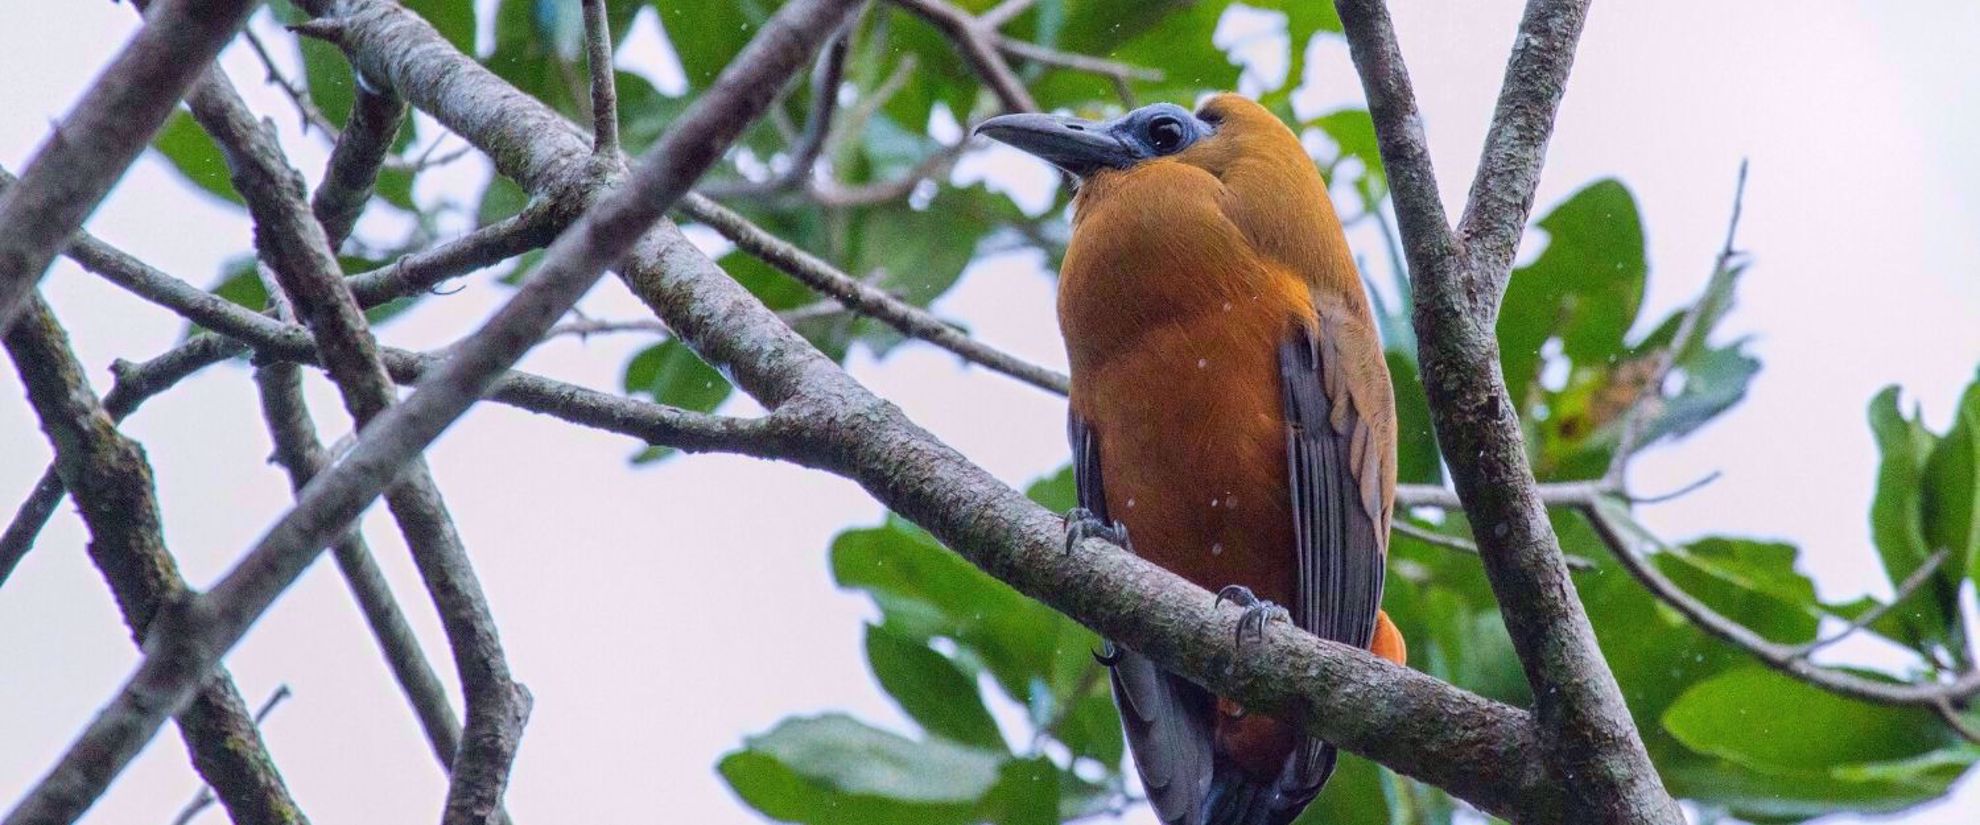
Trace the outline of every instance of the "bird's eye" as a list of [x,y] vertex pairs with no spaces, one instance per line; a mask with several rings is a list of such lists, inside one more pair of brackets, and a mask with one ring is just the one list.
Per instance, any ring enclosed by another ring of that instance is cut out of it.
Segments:
[[1158,153],[1167,154],[1177,150],[1183,142],[1185,135],[1184,128],[1180,121],[1173,117],[1164,116],[1157,118],[1150,122],[1147,133],[1150,144]]

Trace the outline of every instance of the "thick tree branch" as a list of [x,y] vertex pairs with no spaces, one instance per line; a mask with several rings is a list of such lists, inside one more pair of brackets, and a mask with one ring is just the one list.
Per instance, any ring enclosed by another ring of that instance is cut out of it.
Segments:
[[[757,419],[742,419],[691,412],[609,393],[601,392],[513,369],[496,382],[487,396],[490,400],[573,423],[691,452],[727,452],[769,459],[786,459],[796,451],[783,418],[775,414]],[[79,233],[66,253],[91,273],[217,333],[194,340],[225,345],[222,350],[237,356],[252,350],[257,357],[321,365],[315,343],[307,330],[246,309],[158,270],[84,233]],[[443,363],[443,358],[387,347],[379,352],[394,381],[413,386]],[[164,390],[164,381],[153,382],[148,370],[154,363],[163,366],[183,347],[144,365],[119,372],[134,378],[122,379],[106,400],[107,406],[126,385],[150,393]]]
[[[87,552],[108,583],[135,642],[143,648],[160,611],[192,595],[162,539],[162,520],[154,492],[151,468],[140,445],[118,431],[92,391],[58,321],[45,303],[31,295],[22,315],[5,336],[5,344],[56,454],[56,467],[67,486],[74,490],[91,537]],[[238,823],[307,823],[290,796],[231,677],[223,670],[213,675],[177,719],[196,769]],[[94,798],[69,792],[74,786],[43,786],[49,791],[31,800],[79,815]]]
[[0,199],[0,331],[5,331],[16,310],[68,239],[145,148],[179,100],[258,4],[249,0],[158,0],[142,27],[55,128],[23,170],[21,182]]
[[[620,259],[767,106],[778,85],[811,56],[816,32],[831,31],[851,8],[853,0],[799,0],[783,7],[708,90],[687,109],[622,186],[607,194],[551,248],[532,279],[510,301],[422,382],[418,392],[374,418],[345,458],[312,482],[302,498],[208,594],[191,599],[158,620],[157,638],[133,676],[6,820],[6,825],[73,822],[82,808],[60,802],[95,800],[169,715],[181,709],[218,661],[327,544],[339,537],[410,461],[485,392],[589,288],[603,268]],[[340,7],[339,26],[353,28],[402,11],[395,5],[347,1],[314,5]],[[415,16],[402,24],[433,39],[428,44],[403,44],[443,56],[453,51]],[[438,86],[494,79],[476,66],[436,80]],[[386,78],[408,99],[424,98],[393,75],[360,64],[367,77]],[[498,159],[530,151],[527,144],[478,145]],[[481,123],[496,119],[514,127],[522,112],[483,112]],[[462,107],[487,106],[488,100],[461,100]],[[557,166],[582,166],[587,162],[558,160]],[[558,119],[545,111],[539,123]],[[566,126],[554,133],[572,136]]]
[[[667,225],[662,223],[620,264],[620,275],[675,333],[798,431],[796,461],[853,477],[894,510],[922,525],[978,565],[1073,617],[1235,700],[1300,719],[1316,734],[1447,789],[1487,809],[1531,821],[1559,821],[1563,792],[1547,771],[1527,715],[1295,631],[1274,628],[1263,645],[1232,661],[1229,648],[1235,611],[1213,612],[1210,594],[1132,556],[1091,541],[1072,554],[1064,552],[1061,521],[977,468],[859,386]],[[345,43],[370,76],[389,81],[419,107],[476,144],[518,148],[517,154],[497,157],[497,168],[539,195],[593,185],[578,175],[561,180],[544,170],[574,168],[570,158],[590,153],[585,138],[569,130],[544,129],[525,141],[526,125],[552,117],[538,103],[520,98],[394,6],[353,0],[362,23],[345,28]],[[478,111],[461,111],[462,100],[482,101]]]
[[1063,396],[1069,387],[1065,375],[1023,361],[973,338],[925,310],[902,301],[880,289],[856,279],[748,221],[744,217],[699,194],[691,194],[681,200],[679,211],[715,230],[744,250],[858,313],[877,319],[910,337],[920,339],[957,354],[965,360]]
[[[222,72],[215,69],[196,87],[189,102],[194,116],[228,155],[234,186],[241,193],[256,224],[256,243],[260,256],[315,337],[318,352],[361,432],[396,402],[396,394],[361,309],[346,285],[327,236],[332,222],[319,222],[304,197],[301,177],[288,164],[271,132],[252,116]],[[491,611],[440,492],[423,460],[415,455],[401,470],[399,479],[384,495],[431,595],[452,646],[466,704],[465,724],[451,770],[444,824],[486,823],[497,816],[530,705],[529,694],[511,678]],[[359,131],[355,116],[339,146],[349,145],[353,135],[388,135],[396,128]],[[332,221],[355,220],[354,208],[328,213]],[[402,120],[405,105],[392,98]]]
[[1414,319],[1422,370],[1439,442],[1479,544],[1485,568],[1535,698],[1535,712],[1551,768],[1568,794],[1567,818],[1575,822],[1682,823],[1682,815],[1660,782],[1579,600],[1526,455],[1518,418],[1501,374],[1494,317],[1525,222],[1588,0],[1528,0],[1462,233],[1454,236],[1443,216],[1413,94],[1382,0],[1338,0],[1337,5],[1367,95],[1393,192],[1413,283]]

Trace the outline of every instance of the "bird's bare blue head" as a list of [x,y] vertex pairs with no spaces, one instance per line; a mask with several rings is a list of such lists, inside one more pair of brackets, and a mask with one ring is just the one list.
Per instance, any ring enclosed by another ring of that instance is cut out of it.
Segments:
[[1035,113],[1010,114],[991,118],[980,124],[975,131],[1046,160],[1071,175],[1082,179],[1106,169],[1125,169],[1154,158],[1174,154],[1215,133],[1217,127],[1173,103],[1160,103],[1138,108],[1110,121],[1098,122],[1066,116]]

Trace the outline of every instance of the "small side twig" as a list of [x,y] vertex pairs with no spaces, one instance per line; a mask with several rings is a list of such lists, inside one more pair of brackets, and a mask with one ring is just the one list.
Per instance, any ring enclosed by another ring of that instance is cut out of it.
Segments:
[[613,49],[613,36],[609,25],[605,0],[583,0],[583,14],[590,84],[594,153],[606,157],[615,157],[619,150],[619,122]]
[[1943,548],[1929,557],[1900,584],[1889,601],[1870,608],[1848,622],[1842,630],[1833,635],[1810,642],[1795,649],[1795,655],[1800,658],[1806,658],[1817,651],[1841,641],[1873,624],[1896,609],[1932,579],[1939,569],[1951,556],[1950,548]]
[[279,66],[261,39],[251,28],[243,29],[242,35],[264,68],[266,82],[278,87],[292,103],[305,130],[314,127],[333,140],[339,138],[340,130],[319,108],[306,88],[289,78]]
[[[1475,556],[1479,554],[1478,546],[1474,542],[1458,537],[1427,529],[1404,519],[1397,519],[1392,522],[1391,529],[1395,532],[1432,545]],[[1566,556],[1569,568],[1578,571],[1590,570],[1595,568],[1594,562],[1577,556]]]
[[782,172],[762,181],[742,181],[710,184],[699,187],[703,194],[719,198],[774,195],[801,189],[811,178],[826,145],[838,105],[838,97],[855,22],[849,20],[820,53],[812,71],[809,107],[804,128],[790,148],[788,165]]
[[1625,489],[1628,463],[1643,446],[1650,428],[1649,400],[1662,398],[1664,383],[1680,357],[1702,342],[1693,340],[1699,335],[1698,326],[1715,293],[1723,291],[1726,279],[1731,278],[1738,253],[1735,248],[1735,238],[1741,215],[1748,168],[1747,161],[1741,160],[1725,240],[1715,262],[1713,272],[1698,299],[1686,309],[1669,343],[1654,354],[1649,377],[1642,391],[1624,414],[1618,442],[1612,454],[1604,479],[1612,488]]

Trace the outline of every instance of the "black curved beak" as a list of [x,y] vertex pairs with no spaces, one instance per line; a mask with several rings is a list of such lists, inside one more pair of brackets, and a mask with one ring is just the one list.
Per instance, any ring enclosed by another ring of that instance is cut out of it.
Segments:
[[1132,166],[1137,159],[1133,151],[1113,135],[1106,125],[1072,117],[1034,113],[1021,113],[997,116],[984,121],[975,129],[975,133],[989,137],[1034,155],[1079,178],[1107,168],[1120,169]]

